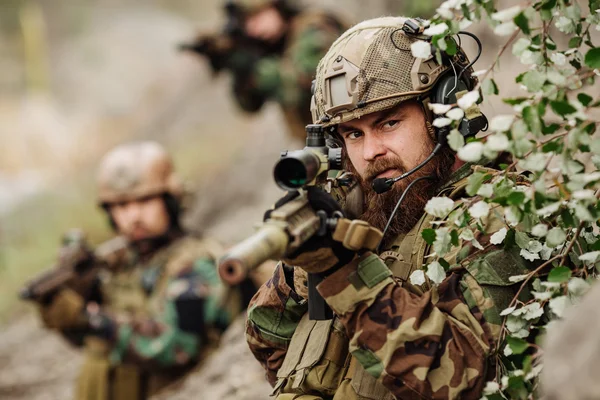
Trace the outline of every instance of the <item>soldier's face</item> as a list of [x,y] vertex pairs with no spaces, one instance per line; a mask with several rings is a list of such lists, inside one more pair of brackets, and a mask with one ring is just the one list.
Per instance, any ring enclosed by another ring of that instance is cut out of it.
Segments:
[[255,39],[270,43],[276,42],[282,37],[285,32],[286,27],[284,19],[275,7],[267,7],[249,16],[245,22],[245,30],[247,35]]
[[362,179],[366,181],[371,181],[376,178],[385,178],[398,176],[417,165],[428,156],[433,147],[433,141],[426,128],[424,114],[419,104],[411,101],[402,104],[396,108],[373,113],[358,119],[343,123],[338,125],[338,132],[344,141],[348,158]]
[[115,204],[110,207],[110,212],[120,234],[124,235],[131,241],[137,241],[159,237],[167,233],[170,226],[170,218],[164,201],[161,196],[155,196],[149,198],[133,201]]

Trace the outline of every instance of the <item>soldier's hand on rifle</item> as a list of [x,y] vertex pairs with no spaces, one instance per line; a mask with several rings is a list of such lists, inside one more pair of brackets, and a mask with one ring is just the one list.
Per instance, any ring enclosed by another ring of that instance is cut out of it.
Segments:
[[218,72],[223,69],[228,67],[228,61],[229,55],[234,49],[235,44],[231,38],[223,35],[207,34],[201,34],[191,42],[187,43],[183,43],[178,46],[179,50],[193,53],[208,58],[213,72]]
[[[321,232],[310,239],[306,242],[298,249],[283,259],[286,264],[299,267],[310,273],[318,273],[320,274],[329,272],[345,265],[353,259],[356,253],[345,247],[341,242],[333,240],[332,235],[332,230],[325,227]],[[343,218],[344,215],[340,206],[333,197],[318,187],[307,187],[307,193],[308,201],[313,209],[322,216],[324,223],[326,219]],[[298,191],[291,191],[276,203],[275,208],[280,207],[300,195]],[[265,215],[265,221],[271,215],[269,210]]]

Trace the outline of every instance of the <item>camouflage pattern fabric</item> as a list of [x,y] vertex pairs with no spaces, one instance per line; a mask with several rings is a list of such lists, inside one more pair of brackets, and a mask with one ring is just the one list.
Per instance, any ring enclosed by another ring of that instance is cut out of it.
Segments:
[[[343,325],[347,339],[347,351],[333,364],[349,366],[356,362],[395,398],[412,399],[480,399],[485,382],[494,377],[495,366],[492,360],[499,335],[500,314],[506,300],[511,299],[518,287],[508,280],[509,276],[522,273],[530,268],[522,258],[513,255],[496,246],[488,246],[484,252],[465,246],[465,250],[454,255],[461,268],[455,269],[439,286],[417,288],[405,280],[410,271],[404,274],[387,265],[379,255],[367,253],[326,278],[317,288]],[[342,375],[316,387],[306,386],[311,380],[311,371],[291,374],[296,383],[285,382],[278,373],[287,360],[285,355],[298,352],[289,345],[296,342],[295,332],[302,329],[303,317],[307,310],[307,301],[293,289],[292,268],[280,264],[269,282],[261,287],[251,303],[248,312],[247,339],[253,353],[266,370],[267,378],[281,399],[287,399],[284,393],[311,394],[313,399],[370,399],[389,398],[377,393],[377,385],[354,382],[360,375],[342,371]],[[425,256],[432,251],[423,241],[419,232],[431,225],[424,223],[416,228],[416,242],[411,243],[408,254],[404,254],[405,266],[413,270],[423,267]],[[455,173],[442,191],[458,197],[465,194],[452,188],[470,173],[470,166],[466,165]],[[489,245],[489,236],[477,238],[483,246]],[[488,221],[490,236],[498,221]],[[399,250],[397,243],[381,255]],[[423,247],[419,260],[411,259]],[[307,369],[323,368],[322,362]],[[337,390],[328,390],[332,383],[339,386]],[[325,348],[324,355],[333,353]]]
[[[179,237],[156,251],[150,256],[142,258],[132,248],[126,257],[108,273],[100,277],[103,303],[98,314],[94,316],[92,328],[83,332],[86,357],[77,385],[76,399],[108,399],[145,398],[182,377],[201,359],[203,354],[215,345],[219,335],[226,327],[234,316],[225,308],[222,296],[224,292],[214,265],[220,249],[210,242],[188,237]],[[73,338],[73,332],[66,330],[64,334],[69,338]]]
[[235,48],[229,58],[229,69],[234,73],[234,91],[236,100],[243,109],[251,112],[259,110],[266,99],[277,101],[282,107],[288,127],[294,136],[304,140],[305,136],[304,126],[313,122],[310,112],[311,86],[318,63],[335,40],[347,28],[333,17],[322,13],[305,11],[292,18],[281,54],[267,56],[257,59],[245,49]]

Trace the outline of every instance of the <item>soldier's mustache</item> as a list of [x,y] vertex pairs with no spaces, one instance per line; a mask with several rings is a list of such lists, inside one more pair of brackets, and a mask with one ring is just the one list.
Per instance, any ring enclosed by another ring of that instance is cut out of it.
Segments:
[[367,165],[364,175],[363,181],[369,184],[369,186],[376,177],[387,170],[393,169],[398,170],[399,174],[401,174],[407,171],[407,169],[401,159],[397,157],[389,157],[387,158],[383,158],[377,159],[371,163]]

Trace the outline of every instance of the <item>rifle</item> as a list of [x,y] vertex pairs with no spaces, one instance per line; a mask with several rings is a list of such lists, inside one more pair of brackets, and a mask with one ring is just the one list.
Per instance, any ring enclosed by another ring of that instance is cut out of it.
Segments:
[[89,295],[100,268],[106,268],[115,263],[125,251],[127,247],[127,240],[122,237],[116,237],[99,245],[93,252],[89,247],[84,233],[79,230],[70,230],[63,236],[61,249],[59,253],[59,261],[49,269],[41,273],[26,283],[19,293],[20,299],[32,301],[44,304],[50,301],[55,293],[65,287],[70,286],[85,298]]
[[[306,193],[301,191],[299,196],[272,211],[269,217],[259,228],[256,233],[230,249],[219,262],[219,274],[224,281],[232,285],[237,284],[245,279],[250,271],[269,259],[279,260],[284,256],[292,253],[312,237],[334,231],[342,215],[327,216],[323,211],[317,212],[310,206]],[[328,147],[326,143],[324,129],[320,124],[306,126],[307,135],[306,147],[302,150],[283,152],[281,158],[276,164],[274,170],[274,178],[279,187],[286,190],[295,190],[317,185],[322,186],[327,185],[329,190],[337,186],[349,187],[355,182],[347,173],[336,179],[332,180],[327,177],[329,170],[338,170],[342,168],[342,149]],[[310,273],[308,278],[309,300],[309,312],[311,319],[331,319],[332,312],[316,290],[316,286],[320,281],[317,275]]]
[[178,49],[181,51],[189,51],[208,58],[214,72],[218,72],[222,69],[228,67],[228,55],[237,49],[241,49],[254,55],[256,59],[281,51],[281,44],[273,45],[266,43],[248,36],[245,31],[245,16],[242,8],[233,1],[227,1],[224,7],[226,17],[226,21],[222,31],[216,34],[203,34],[199,36],[192,42],[179,44]]

